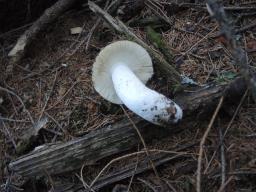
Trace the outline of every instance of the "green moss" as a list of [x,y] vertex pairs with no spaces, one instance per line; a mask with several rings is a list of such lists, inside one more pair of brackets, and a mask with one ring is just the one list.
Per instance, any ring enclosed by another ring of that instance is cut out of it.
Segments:
[[216,79],[217,82],[221,84],[229,82],[233,80],[237,77],[237,73],[232,72],[230,71],[226,71],[228,72],[221,73]]
[[173,55],[170,50],[170,49],[166,43],[164,41],[161,35],[162,34],[157,33],[153,28],[148,26],[146,29],[147,36],[148,38],[155,47],[160,50],[162,54],[163,54],[165,58],[170,64],[173,63]]
[[163,41],[162,42],[162,38],[160,34],[155,31],[152,27],[147,27],[146,29],[147,35],[151,42],[155,44],[154,45],[158,48],[160,48],[160,49],[165,47],[165,45]]

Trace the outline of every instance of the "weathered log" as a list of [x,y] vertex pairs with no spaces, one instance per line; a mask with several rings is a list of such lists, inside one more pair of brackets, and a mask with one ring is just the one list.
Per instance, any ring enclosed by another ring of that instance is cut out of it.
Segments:
[[[79,168],[84,163],[87,165],[89,165],[104,157],[115,154],[119,152],[124,151],[137,144],[138,140],[135,133],[131,127],[130,123],[121,121],[115,125],[106,127],[92,132],[81,138],[70,141],[66,143],[60,143],[51,145],[47,145],[34,151],[31,153],[22,157],[11,163],[10,162],[9,168],[14,171],[24,176],[29,176],[40,175],[45,173],[52,174],[57,174],[63,172],[70,171]],[[143,127],[145,123],[138,125]]]
[[[112,126],[108,126],[91,132],[81,138],[75,139],[66,143],[59,143],[46,146],[31,153],[20,157],[9,164],[9,169],[23,176],[27,176],[29,177],[37,175],[42,175],[46,172],[51,175],[74,170],[80,168],[83,164],[88,165],[92,164],[99,160],[136,147],[140,142],[136,132],[130,122],[125,121],[121,121]],[[209,109],[209,107],[215,104],[219,97],[225,95],[227,101],[233,101],[237,103],[238,100],[242,95],[246,89],[246,85],[244,79],[238,78],[230,84],[209,87],[193,92],[187,93],[183,93],[177,96],[175,100],[177,103],[181,105],[184,111],[184,116],[194,115],[203,108]],[[142,133],[145,139],[151,139],[157,136],[161,137],[161,133],[166,133],[166,129],[154,126],[140,119],[133,119],[135,123]]]

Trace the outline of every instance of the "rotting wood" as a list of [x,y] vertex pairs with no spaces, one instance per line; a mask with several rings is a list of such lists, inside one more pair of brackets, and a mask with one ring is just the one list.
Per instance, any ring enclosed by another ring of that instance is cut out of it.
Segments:
[[[136,147],[140,142],[134,129],[130,122],[122,121],[110,126],[105,127],[91,132],[81,138],[75,139],[66,143],[61,143],[49,145],[34,151],[31,153],[20,157],[9,164],[9,169],[23,176],[31,177],[37,175],[44,175],[46,172],[51,175],[79,169],[84,164],[89,165],[94,163],[101,159],[117,154]],[[229,102],[237,102],[246,89],[246,83],[242,78],[238,78],[230,84],[209,87],[193,92],[179,94],[174,100],[183,108],[185,117],[191,115],[193,115],[203,108],[207,108],[209,110],[210,106],[215,104],[222,95],[225,95],[226,100]],[[151,139],[157,136],[161,138],[166,133],[167,129],[157,127],[140,119],[133,119],[145,139]],[[170,126],[170,131],[173,126]]]
[[[113,126],[108,126],[89,133],[82,138],[77,139],[64,143],[54,144],[40,148],[36,150],[31,153],[20,158],[9,164],[9,168],[19,174],[24,176],[28,176],[41,175],[47,172],[49,174],[57,174],[62,172],[71,171],[80,168],[82,164],[89,165],[94,163],[98,160],[109,156],[129,149],[139,143],[139,139],[137,139],[136,133],[129,122],[125,121],[121,121]],[[139,127],[143,128],[147,123],[136,120],[135,121]]]
[[89,6],[91,10],[100,16],[103,20],[109,24],[111,28],[112,28],[119,33],[124,35],[128,38],[133,40],[139,44],[146,49],[156,62],[156,68],[160,70],[162,74],[171,79],[176,85],[177,86],[181,86],[180,81],[181,83],[181,77],[178,71],[170,64],[158,53],[154,50],[142,40],[133,33],[123,22],[118,19],[114,18],[94,3],[92,1],[88,1]]

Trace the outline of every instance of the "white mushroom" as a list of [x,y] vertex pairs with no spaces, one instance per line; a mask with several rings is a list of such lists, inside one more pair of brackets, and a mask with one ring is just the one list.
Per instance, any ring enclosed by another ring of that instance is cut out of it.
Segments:
[[145,49],[136,43],[129,41],[118,41],[107,46],[99,53],[93,66],[92,75],[93,84],[97,92],[105,99],[113,103],[120,104],[124,104],[132,111],[148,121],[158,125],[165,125],[171,123],[175,123],[182,118],[182,109],[174,102],[163,95],[155,91],[150,89],[144,85],[153,74],[153,68],[151,58]]

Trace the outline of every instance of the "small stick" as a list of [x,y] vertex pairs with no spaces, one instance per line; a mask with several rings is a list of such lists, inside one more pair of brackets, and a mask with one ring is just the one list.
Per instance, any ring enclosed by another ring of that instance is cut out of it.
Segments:
[[158,192],[152,184],[145,180],[141,178],[137,178],[137,180],[141,181],[143,183],[147,186],[154,192]]
[[220,146],[221,162],[221,185],[225,185],[224,184],[226,180],[226,167],[225,152],[224,139],[222,130],[220,126],[219,127],[219,132]]
[[201,172],[202,162],[203,148],[207,137],[215,120],[216,117],[222,105],[224,99],[223,95],[220,99],[216,109],[206,130],[201,140],[200,145],[199,155],[198,160],[197,177],[196,186],[196,190],[197,192],[201,192]]
[[31,121],[22,120],[18,120],[4,117],[0,116],[0,120],[5,121],[14,122],[23,123],[27,123]]
[[234,178],[234,176],[231,176],[225,183],[221,185],[221,186],[217,192],[223,192],[225,188]]

